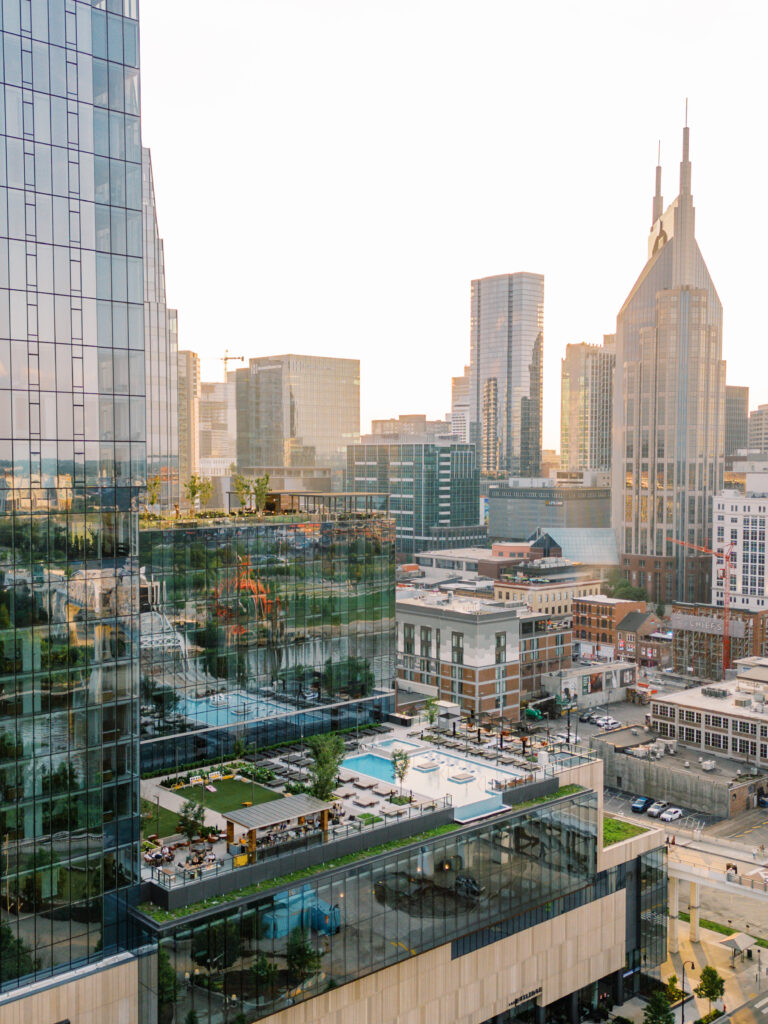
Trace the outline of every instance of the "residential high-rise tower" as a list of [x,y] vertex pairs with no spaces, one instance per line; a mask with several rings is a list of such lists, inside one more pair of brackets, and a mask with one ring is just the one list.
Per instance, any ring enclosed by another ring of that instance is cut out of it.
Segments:
[[561,369],[561,443],[560,468],[566,470],[610,470],[611,460],[613,405],[613,379],[615,363],[615,337],[607,334],[601,347],[584,343],[567,345]]
[[150,149],[144,148],[142,152],[145,349],[147,400],[147,476],[160,478],[160,504],[169,509],[179,499],[178,434],[178,400],[177,311],[166,306],[164,247],[158,228]]
[[674,542],[709,546],[712,502],[723,481],[725,368],[722,358],[722,306],[695,238],[688,129],[684,128],[679,197],[664,211],[661,193],[661,170],[658,166],[647,262],[617,317],[612,496],[612,519],[625,573],[635,584],[645,587],[653,600],[703,600],[708,596],[711,559]]
[[460,442],[468,443],[470,434],[470,367],[465,365],[463,375],[452,378],[451,411],[451,431]]
[[178,351],[178,431],[179,453],[179,473],[182,498],[184,494],[184,486],[189,480],[191,476],[199,473],[199,411],[201,390],[200,361],[196,353],[189,351]]
[[[126,907],[138,892],[139,587],[136,510],[146,479],[145,278],[142,256],[142,156],[140,120],[138,12],[135,0],[106,5],[58,0],[31,3],[8,0],[2,10],[3,75],[6,107],[0,133],[5,154],[0,235],[3,274],[0,290],[0,773],[0,836],[2,840],[0,946],[0,1019],[17,1019],[14,1000],[30,997],[28,1019],[55,1020],[76,1015],[59,1011],[86,1005],[94,1019],[136,1019],[136,991],[128,992],[128,974],[136,981]],[[27,985],[41,979],[53,979],[30,996]]]
[[544,279],[542,275],[522,272],[473,280],[471,286],[470,434],[470,441],[476,444],[480,471],[485,476],[538,476],[540,467],[542,427],[542,387]]
[[725,410],[725,458],[735,455],[737,451],[747,449],[748,441],[749,411],[749,387],[726,385]]

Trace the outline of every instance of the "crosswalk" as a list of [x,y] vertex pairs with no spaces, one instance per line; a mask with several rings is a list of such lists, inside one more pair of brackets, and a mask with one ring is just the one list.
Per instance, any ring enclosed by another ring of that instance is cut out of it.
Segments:
[[755,1010],[760,1010],[761,1014],[766,1015],[768,1014],[768,997],[766,997],[761,1000],[755,1004]]

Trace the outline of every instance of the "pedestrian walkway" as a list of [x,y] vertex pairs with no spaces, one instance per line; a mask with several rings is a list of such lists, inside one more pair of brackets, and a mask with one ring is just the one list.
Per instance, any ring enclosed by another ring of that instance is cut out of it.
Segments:
[[[724,936],[701,927],[699,942],[691,943],[688,937],[688,925],[681,922],[677,924],[679,952],[669,956],[660,969],[661,979],[666,982],[673,973],[678,977],[678,986],[682,987],[682,964],[686,961],[685,990],[690,993],[698,985],[702,967],[709,965],[715,967],[726,983],[724,999],[712,1005],[731,1012],[763,991],[768,991],[768,949],[754,948],[754,960],[742,959],[738,956],[732,961],[732,952],[720,942]],[[694,997],[686,1002],[683,1012],[679,1006],[675,1012],[675,1024],[682,1024],[684,1011],[684,1024],[691,1024],[709,1010],[708,1000]],[[643,1021],[643,1011],[647,1004],[644,1000],[634,998],[619,1006],[614,1006],[613,1013],[627,1018],[638,1024]],[[695,970],[690,970],[690,962],[695,963]]]

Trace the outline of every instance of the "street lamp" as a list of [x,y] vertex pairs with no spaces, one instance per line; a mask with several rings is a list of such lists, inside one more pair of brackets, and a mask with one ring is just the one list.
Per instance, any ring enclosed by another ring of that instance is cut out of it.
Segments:
[[683,996],[681,1004],[681,1024],[684,1024],[685,1000],[685,967],[689,965],[692,970],[696,969],[694,961],[688,961],[682,960],[682,980],[681,985]]

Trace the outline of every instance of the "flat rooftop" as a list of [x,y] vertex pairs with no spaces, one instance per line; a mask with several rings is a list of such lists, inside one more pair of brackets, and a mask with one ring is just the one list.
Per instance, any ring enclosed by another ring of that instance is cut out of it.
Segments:
[[503,602],[456,595],[449,592],[442,591],[438,592],[422,590],[402,584],[397,586],[396,595],[396,605],[428,609],[472,616],[495,615],[502,613],[510,614],[516,607],[510,608]]
[[[726,781],[745,783],[757,777],[751,773],[743,760],[739,761],[711,753],[710,751],[703,752],[697,747],[687,745],[678,740],[676,753],[667,753],[659,760],[654,759],[653,763],[677,771],[688,773],[697,777],[722,784]],[[597,735],[590,741],[599,749],[599,743],[604,743],[613,747],[623,753],[629,753],[640,748],[653,746],[655,742],[653,735],[643,734],[642,726],[636,725]],[[711,771],[702,768],[703,762],[714,762],[714,767]],[[765,772],[761,770],[758,776],[765,776]],[[671,741],[661,740],[667,744]]]
[[768,686],[763,682],[742,678],[720,682],[712,682],[681,691],[677,693],[654,697],[654,701],[689,709],[753,719],[757,721],[768,722]]

